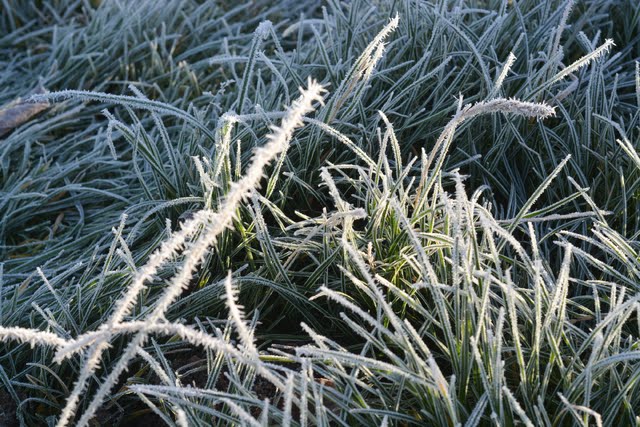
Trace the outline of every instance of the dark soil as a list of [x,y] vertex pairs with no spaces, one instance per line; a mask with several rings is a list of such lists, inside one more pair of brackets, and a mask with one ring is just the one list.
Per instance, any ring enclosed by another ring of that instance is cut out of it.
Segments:
[[18,427],[19,425],[16,415],[17,406],[13,398],[4,390],[0,388],[0,427]]

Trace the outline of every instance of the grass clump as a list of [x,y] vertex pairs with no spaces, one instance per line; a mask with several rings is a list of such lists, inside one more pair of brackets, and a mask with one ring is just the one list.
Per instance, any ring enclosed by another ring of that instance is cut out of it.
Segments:
[[4,0],[0,20],[1,105],[22,97],[46,108],[12,127],[0,140],[0,404],[7,423],[77,425],[163,422],[169,425],[628,425],[639,420],[640,166],[637,141],[640,129],[640,7],[631,1],[452,1],[252,2],[251,7],[230,2],[164,1],[121,2],[57,1],[27,3]]

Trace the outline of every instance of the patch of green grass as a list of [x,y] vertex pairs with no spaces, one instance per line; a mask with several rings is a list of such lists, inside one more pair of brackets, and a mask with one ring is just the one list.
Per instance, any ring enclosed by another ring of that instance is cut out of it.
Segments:
[[54,0],[35,2],[0,0],[0,106],[43,86],[51,92],[31,99],[51,102],[50,108],[0,138],[0,375],[3,409],[24,424],[88,425],[96,420],[112,426],[154,417],[170,425],[517,425],[628,425],[640,417],[640,316],[640,161],[637,154],[640,131],[640,4],[631,0],[537,1],[254,1],[249,4],[187,0],[126,2]]

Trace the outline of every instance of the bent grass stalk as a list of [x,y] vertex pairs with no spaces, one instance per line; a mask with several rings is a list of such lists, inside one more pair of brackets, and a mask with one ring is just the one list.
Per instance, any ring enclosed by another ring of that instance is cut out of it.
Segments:
[[[181,271],[171,282],[156,304],[153,311],[147,318],[148,324],[153,324],[161,320],[169,307],[179,296],[183,291],[194,270],[206,253],[210,245],[215,243],[217,236],[232,223],[238,206],[257,187],[262,176],[264,167],[276,156],[286,149],[291,138],[294,130],[302,124],[302,117],[313,110],[313,103],[322,101],[321,95],[324,89],[316,82],[309,80],[307,89],[300,89],[301,95],[292,105],[283,119],[280,126],[272,129],[272,133],[268,136],[269,142],[264,146],[256,149],[253,160],[244,177],[236,183],[232,184],[230,190],[218,211],[208,222],[205,226],[200,237],[189,249]],[[126,368],[137,347],[146,341],[147,333],[143,328],[132,340],[119,361],[99,388],[87,409],[78,422],[79,427],[87,425],[120,375]],[[199,220],[195,219],[187,223],[187,227]],[[173,252],[178,248],[170,248],[166,250]]]
[[[92,343],[75,384],[57,423],[60,427],[68,425],[76,410],[81,395],[86,388],[88,379],[93,375],[100,363],[102,353],[109,346],[109,342],[133,307],[138,295],[163,263],[186,246],[186,256],[182,270],[171,282],[146,320],[140,324],[130,324],[129,327],[136,327],[138,332],[121,356],[120,360],[102,383],[77,425],[86,426],[116,381],[151,332],[172,330],[168,325],[164,325],[164,313],[182,292],[195,269],[219,234],[232,223],[239,205],[259,184],[265,166],[287,147],[295,129],[302,125],[302,117],[314,109],[314,102],[322,102],[323,87],[314,81],[309,80],[307,89],[300,89],[301,95],[288,109],[279,127],[274,127],[266,145],[255,150],[253,161],[242,179],[232,184],[229,192],[216,213],[206,210],[197,212],[192,219],[186,222],[180,232],[173,234],[137,273],[128,290],[117,303],[109,320],[100,327],[97,334],[88,333],[90,337],[81,336],[71,345],[53,334],[29,329],[1,327],[0,332],[3,341],[14,340],[36,344],[44,344],[67,348],[55,357],[59,361],[76,351],[83,341]],[[179,335],[200,335],[179,325],[172,325],[181,330]],[[201,236],[191,245],[187,247],[186,241],[199,230]],[[201,336],[196,341],[209,342]],[[95,98],[88,94],[88,98]]]

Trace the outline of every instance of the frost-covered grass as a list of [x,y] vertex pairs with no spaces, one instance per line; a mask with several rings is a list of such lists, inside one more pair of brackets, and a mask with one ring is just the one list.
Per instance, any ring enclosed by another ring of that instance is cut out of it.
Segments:
[[61,0],[36,1],[4,0],[0,2],[0,106],[42,85],[50,92],[30,99],[50,102],[50,108],[0,139],[0,425],[104,425],[164,423],[171,425],[635,425],[640,415],[640,4],[634,0],[452,0],[252,1],[249,6],[232,1],[160,0],[127,1]]

